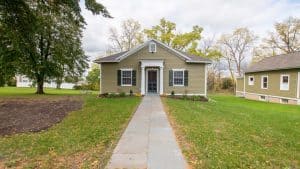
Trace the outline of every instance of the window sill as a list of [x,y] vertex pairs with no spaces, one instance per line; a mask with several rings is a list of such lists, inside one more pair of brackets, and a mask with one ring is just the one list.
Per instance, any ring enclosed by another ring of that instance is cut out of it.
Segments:
[[172,85],[175,87],[184,87],[184,85]]
[[120,85],[125,87],[128,86],[133,86],[131,85]]

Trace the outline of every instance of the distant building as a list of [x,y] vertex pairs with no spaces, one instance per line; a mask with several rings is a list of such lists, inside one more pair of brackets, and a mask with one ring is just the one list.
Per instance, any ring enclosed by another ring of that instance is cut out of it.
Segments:
[[[33,85],[33,80],[23,75],[17,75],[16,78],[16,86],[19,87],[34,87],[37,85],[33,86],[34,84]],[[63,82],[60,87],[60,88],[65,89],[73,89],[73,88],[75,85],[75,83],[71,83]],[[56,82],[52,80],[50,82],[46,82],[44,83],[44,87],[49,88],[56,88],[57,86]]]
[[244,97],[248,99],[259,100],[263,101],[290,104],[296,104],[300,105],[300,52],[294,52],[296,53],[286,54],[280,55],[266,58],[250,66],[246,71],[244,77],[237,79],[237,86],[236,95]]

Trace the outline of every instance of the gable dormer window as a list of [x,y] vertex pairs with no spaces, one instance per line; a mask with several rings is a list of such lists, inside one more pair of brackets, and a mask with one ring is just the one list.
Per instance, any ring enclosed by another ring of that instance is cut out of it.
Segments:
[[149,44],[149,52],[153,53],[156,52],[156,43],[152,42],[150,43]]

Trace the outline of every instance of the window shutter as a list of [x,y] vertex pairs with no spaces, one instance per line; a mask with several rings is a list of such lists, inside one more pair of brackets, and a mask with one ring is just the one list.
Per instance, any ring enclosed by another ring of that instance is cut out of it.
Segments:
[[184,73],[184,86],[188,86],[188,70],[185,70]]
[[136,86],[136,70],[133,70],[132,73],[132,86]]
[[171,70],[169,70],[169,86],[173,86],[173,71]]
[[120,86],[121,86],[121,70],[117,70],[117,85]]

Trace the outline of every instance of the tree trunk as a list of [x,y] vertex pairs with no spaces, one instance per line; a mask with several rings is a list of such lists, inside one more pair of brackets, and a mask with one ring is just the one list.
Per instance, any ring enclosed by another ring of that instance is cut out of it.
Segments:
[[61,89],[61,86],[62,82],[61,78],[57,78],[56,81],[56,89]]
[[36,94],[44,94],[43,86],[44,82],[44,79],[42,78],[37,78],[37,87]]
[[57,83],[56,85],[56,89],[61,89],[61,83]]

